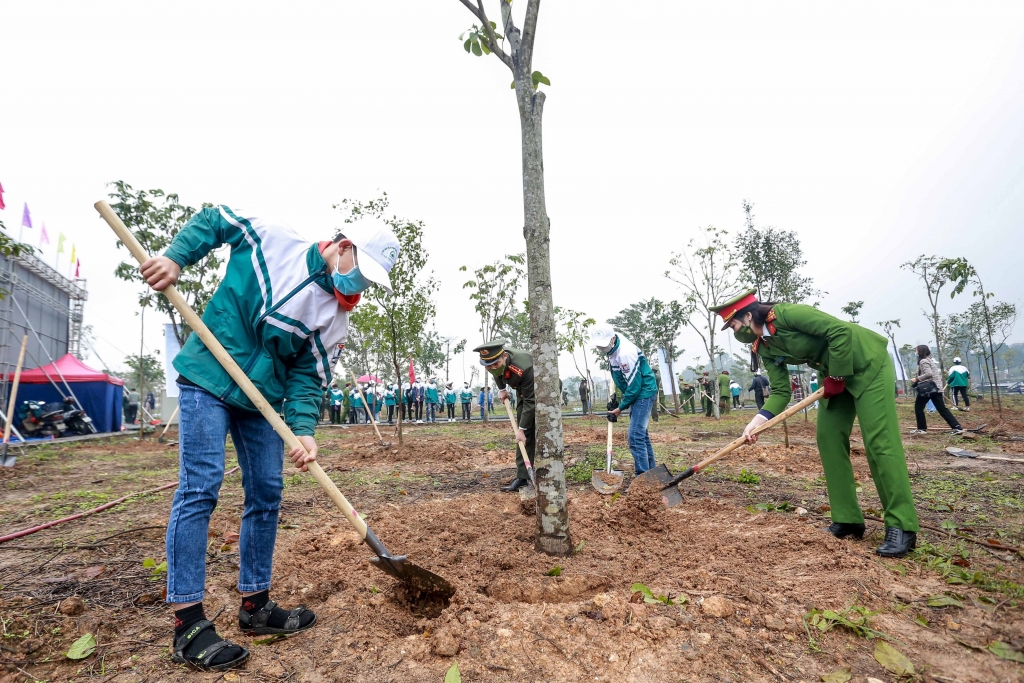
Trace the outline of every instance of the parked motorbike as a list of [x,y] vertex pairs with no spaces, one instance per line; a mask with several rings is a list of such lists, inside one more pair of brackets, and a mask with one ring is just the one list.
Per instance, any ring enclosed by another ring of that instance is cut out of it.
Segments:
[[63,403],[55,403],[47,404],[40,401],[26,400],[17,408],[17,416],[20,422],[19,429],[24,436],[43,437],[51,436],[56,437],[62,436],[67,428],[63,420],[64,416]]
[[93,423],[92,419],[82,410],[76,407],[73,397],[66,397],[63,402],[62,407],[63,414],[62,420],[66,427],[67,433],[81,435],[96,434],[97,430]]

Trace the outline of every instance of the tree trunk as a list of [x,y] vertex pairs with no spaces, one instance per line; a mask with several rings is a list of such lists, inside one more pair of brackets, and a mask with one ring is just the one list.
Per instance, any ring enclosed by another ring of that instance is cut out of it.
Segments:
[[1002,411],[1001,400],[998,383],[998,376],[994,348],[991,323],[987,304],[983,288],[979,287],[981,294],[981,299],[985,316],[986,326],[986,330],[988,338],[992,370],[992,383],[991,385],[994,390],[995,398],[1000,418],[1002,417]]
[[[939,316],[937,312],[937,307],[933,302],[933,313],[932,320],[933,328],[936,344],[936,355],[937,355],[940,367],[941,376],[945,378],[946,374],[943,356],[939,327]],[[938,295],[938,292],[936,292],[936,299]]]
[[545,93],[533,91],[530,73],[520,73],[515,80],[521,121],[524,209],[531,338],[534,372],[536,449],[535,468],[538,488],[536,549],[550,555],[567,556],[572,550],[567,506],[561,404],[558,394],[558,358],[550,266],[550,222],[546,213],[542,145],[542,116]]
[[899,363],[901,373],[903,388],[903,394],[905,398],[907,395],[907,382],[904,365],[898,351],[894,336],[889,337],[892,342],[897,363]]

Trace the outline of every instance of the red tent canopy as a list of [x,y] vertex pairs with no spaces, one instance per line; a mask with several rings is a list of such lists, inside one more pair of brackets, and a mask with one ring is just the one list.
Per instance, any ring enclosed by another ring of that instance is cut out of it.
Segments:
[[[53,362],[43,367],[23,370],[19,381],[24,384],[46,384],[51,380],[47,378],[47,372],[54,382],[61,383],[57,368],[68,382],[107,382],[117,385],[124,385],[124,380],[110,376],[85,365],[71,354],[67,354]],[[8,381],[13,381],[14,373],[8,375]]]

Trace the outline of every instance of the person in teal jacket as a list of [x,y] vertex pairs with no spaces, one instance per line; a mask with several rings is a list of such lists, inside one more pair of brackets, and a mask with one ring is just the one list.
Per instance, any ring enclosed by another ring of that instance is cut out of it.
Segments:
[[[345,234],[314,244],[287,226],[223,206],[203,208],[188,220],[162,255],[149,258],[139,269],[149,286],[160,292],[176,282],[182,269],[192,266],[224,244],[230,249],[226,270],[202,317],[204,322],[274,410],[281,414],[302,445],[286,452],[292,463],[303,470],[318,456],[314,437],[321,399],[329,383],[348,333],[348,314],[359,301],[361,292],[375,283],[390,291],[389,273],[399,254],[400,244],[388,225],[371,217],[345,226]],[[291,610],[277,606],[269,596],[283,481],[284,442],[196,334],[191,335],[173,361],[179,388],[179,486],[175,492],[166,532],[166,597],[174,616],[172,660],[201,670],[222,671],[244,663],[249,651],[222,638],[203,610],[206,575],[206,552],[210,518],[217,504],[224,473],[226,435],[230,432],[242,471],[244,505],[239,535],[239,629],[246,634],[291,634],[313,627],[317,615],[302,606]]]
[[432,423],[436,423],[436,412],[439,401],[439,396],[435,377],[431,377],[426,385],[425,392],[426,414],[426,421]]
[[740,343],[752,345],[752,365],[764,363],[770,380],[771,395],[743,432],[751,444],[757,440],[753,430],[784,410],[792,397],[788,365],[806,364],[823,375],[824,405],[817,418],[817,443],[823,466],[833,522],[828,531],[837,537],[863,537],[866,528],[857,496],[850,455],[850,434],[856,417],[859,422],[870,471],[884,511],[885,538],[876,551],[881,556],[902,557],[915,547],[919,526],[899,429],[894,395],[895,371],[884,337],[859,325],[838,319],[814,307],[798,304],[760,303],[751,289],[710,310],[719,313]]
[[384,395],[384,404],[387,408],[387,420],[388,424],[393,424],[397,402],[395,385],[389,384]]
[[471,403],[473,399],[473,393],[467,381],[459,394],[459,396],[462,408],[462,420],[469,422],[471,419]]
[[448,422],[455,422],[455,406],[457,395],[453,387],[453,382],[448,382],[445,389],[444,396],[444,401],[446,406]]
[[330,394],[329,398],[330,404],[330,424],[341,424],[341,414],[344,401],[344,392],[338,388],[336,383],[333,383],[330,389]]
[[359,392],[359,387],[357,386],[351,390],[350,397],[350,424],[359,424],[364,422],[364,403],[362,397]]
[[609,410],[609,419],[618,417],[623,410],[630,408],[630,422],[627,441],[634,460],[636,476],[656,466],[655,455],[648,431],[648,426],[651,414],[656,408],[658,393],[657,380],[644,354],[629,340],[609,327],[596,327],[591,336],[591,340],[601,353],[605,354],[611,367],[612,378],[616,386],[622,393],[622,398],[617,407]]
[[[961,364],[961,357],[954,357],[954,364],[949,370],[947,381],[947,385],[951,388],[954,407],[964,411],[969,411],[970,407],[970,401],[968,393],[968,389],[970,384],[970,376],[968,368]],[[958,396],[962,397],[964,407],[960,407],[958,400]]]

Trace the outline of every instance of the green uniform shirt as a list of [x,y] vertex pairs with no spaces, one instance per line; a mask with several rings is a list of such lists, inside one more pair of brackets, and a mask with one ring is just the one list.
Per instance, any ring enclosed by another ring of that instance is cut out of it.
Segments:
[[718,376],[719,398],[727,397],[731,395],[730,386],[731,381],[729,376],[723,373]]
[[783,411],[791,399],[790,377],[787,366],[805,363],[819,372],[819,376],[830,376],[846,378],[846,388],[855,398],[859,397],[884,364],[890,362],[885,337],[856,324],[841,320],[810,306],[799,304],[778,304],[773,308],[774,320],[770,314],[768,323],[774,327],[774,332],[769,328],[770,336],[755,340],[754,348],[766,367],[772,395],[765,402],[763,409],[776,416]]
[[522,406],[519,427],[523,430],[534,427],[535,411],[533,361],[532,356],[528,351],[517,349],[505,349],[508,354],[508,359],[504,367],[496,372],[488,370],[494,377],[498,389],[512,388],[516,391],[518,401]]

